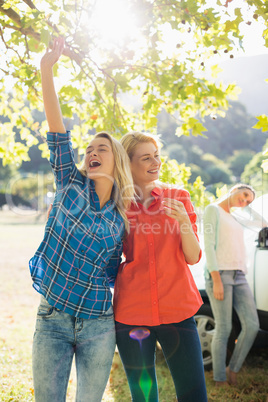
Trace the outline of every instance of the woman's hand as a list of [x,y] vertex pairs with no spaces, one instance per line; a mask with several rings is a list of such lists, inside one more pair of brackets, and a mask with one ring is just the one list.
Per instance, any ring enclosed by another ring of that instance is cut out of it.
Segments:
[[65,42],[63,38],[59,37],[54,39],[52,50],[47,49],[47,50],[43,57],[42,57],[40,65],[41,65],[41,69],[46,68],[52,68],[54,64],[58,61],[62,53],[63,53],[64,47]]
[[163,209],[166,215],[174,219],[179,222],[180,228],[180,232],[182,243],[182,249],[185,259],[188,264],[195,264],[199,260],[200,252],[200,246],[198,241],[193,230],[191,222],[187,212],[183,203],[175,199],[165,198],[162,204],[163,205]]
[[213,282],[213,292],[215,299],[220,300],[224,300],[224,288],[219,271],[213,271],[212,270],[211,275]]
[[183,203],[177,200],[168,198],[167,199],[166,197],[162,203],[165,214],[176,220],[181,224],[184,223],[191,225],[191,223],[187,212],[185,208]]
[[213,292],[215,299],[220,300],[224,300],[224,288],[222,282],[220,282],[214,283],[213,281]]

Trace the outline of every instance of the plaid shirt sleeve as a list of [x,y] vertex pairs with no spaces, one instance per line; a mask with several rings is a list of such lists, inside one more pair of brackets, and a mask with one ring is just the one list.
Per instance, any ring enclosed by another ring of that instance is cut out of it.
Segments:
[[109,286],[113,288],[117,274],[119,266],[121,262],[123,246],[120,242],[117,246],[113,255],[110,259],[105,269],[106,274],[109,284]]
[[50,154],[50,163],[54,173],[57,189],[62,189],[68,182],[71,171],[76,167],[74,159],[74,153],[72,147],[70,130],[64,133],[47,132],[47,143],[49,148]]

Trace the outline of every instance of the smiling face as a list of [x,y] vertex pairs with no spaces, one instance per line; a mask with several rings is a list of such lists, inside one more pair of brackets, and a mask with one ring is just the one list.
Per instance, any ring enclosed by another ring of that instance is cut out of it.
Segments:
[[231,192],[230,197],[230,201],[231,207],[240,207],[242,208],[248,206],[254,199],[254,195],[252,191],[246,188],[242,188],[240,189],[236,189]]
[[98,137],[93,139],[89,145],[86,150],[85,163],[85,167],[87,175],[90,179],[97,180],[103,178],[114,179],[114,174],[115,162],[111,142],[106,138]]
[[154,181],[158,179],[161,165],[161,162],[158,148],[157,148],[153,142],[144,142],[136,145],[133,155],[131,159],[131,169],[134,183],[138,185],[147,184]]

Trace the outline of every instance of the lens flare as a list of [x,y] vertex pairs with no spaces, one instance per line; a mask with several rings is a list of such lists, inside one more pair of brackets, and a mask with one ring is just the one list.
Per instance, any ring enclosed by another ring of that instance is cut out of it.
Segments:
[[[141,389],[144,395],[145,401],[148,402],[153,383],[152,379],[145,366],[145,363],[143,363],[143,367],[141,375],[139,381],[139,386]],[[141,350],[142,348],[142,341],[148,337],[150,336],[150,330],[147,328],[142,327],[138,327],[130,331],[129,334],[130,338],[131,338],[138,341],[140,345]]]
[[144,395],[145,399],[146,402],[149,401],[149,398],[153,382],[147,370],[144,368],[142,371],[141,377],[140,377],[139,381],[139,385]]
[[131,338],[140,342],[145,339],[150,335],[150,330],[146,328],[141,327],[139,328],[134,329],[129,332],[129,335]]

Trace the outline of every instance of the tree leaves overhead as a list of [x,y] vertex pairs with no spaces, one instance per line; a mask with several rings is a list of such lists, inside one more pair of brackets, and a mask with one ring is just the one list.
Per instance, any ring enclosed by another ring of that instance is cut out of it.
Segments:
[[[74,132],[77,137],[76,146],[80,148],[88,141],[88,132],[106,129],[119,137],[127,131],[134,129],[156,130],[158,112],[164,109],[176,119],[178,126],[177,135],[204,135],[203,118],[210,114],[222,114],[228,107],[228,98],[237,96],[235,85],[216,84],[208,78],[209,68],[213,77],[219,69],[210,62],[210,58],[229,52],[244,44],[238,25],[245,19],[239,7],[231,14],[228,4],[220,1],[190,0],[56,0],[38,1],[0,0],[0,47],[1,53],[0,76],[0,114],[10,121],[2,123],[1,149],[0,154],[10,162],[16,142],[14,128],[21,129],[25,127],[32,130],[23,133],[26,144],[18,150],[21,159],[27,160],[27,149],[38,135],[44,135],[46,125],[32,129],[34,122],[30,115],[24,120],[22,112],[24,108],[42,110],[39,61],[46,48],[52,44],[53,37],[61,35],[66,39],[65,56],[59,62],[55,72],[62,110],[66,118],[75,117],[79,122]],[[268,6],[264,0],[247,0],[250,18],[261,18],[267,23]],[[268,29],[264,34],[268,46]]]

